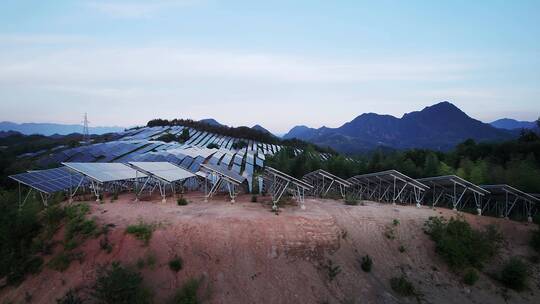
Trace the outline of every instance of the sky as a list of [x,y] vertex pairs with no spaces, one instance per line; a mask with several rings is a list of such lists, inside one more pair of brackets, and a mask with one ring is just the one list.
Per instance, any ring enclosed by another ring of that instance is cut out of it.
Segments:
[[487,122],[504,117],[534,121],[540,114],[540,1],[412,1],[310,1],[158,0],[154,1],[122,0],[55,1],[1,0],[0,5],[0,121],[79,123],[86,111],[92,126],[127,126],[143,125],[152,118],[214,118],[222,123],[235,126],[260,124],[275,133],[284,133],[296,125],[337,127],[366,111],[397,116],[443,101],[450,101],[474,118]]

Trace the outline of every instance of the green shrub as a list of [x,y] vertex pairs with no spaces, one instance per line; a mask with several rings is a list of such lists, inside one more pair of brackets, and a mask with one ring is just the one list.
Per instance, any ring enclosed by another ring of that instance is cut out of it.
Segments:
[[257,203],[257,196],[256,195],[252,195],[251,198],[251,202],[255,203],[256,201]]
[[177,205],[182,206],[188,205],[188,201],[183,197],[181,197],[177,199]]
[[394,227],[395,226],[398,226],[400,223],[399,219],[394,219],[392,223]]
[[177,256],[176,256],[171,260],[169,262],[169,267],[172,271],[177,272],[179,272],[183,267],[183,261],[181,257]]
[[404,253],[406,250],[405,246],[401,245],[400,245],[398,249],[400,253]]
[[56,303],[59,304],[81,304],[84,302],[73,290],[69,290],[62,298],[56,300]]
[[169,303],[172,304],[196,304],[200,303],[197,293],[200,285],[200,281],[195,279],[190,279],[185,283],[184,283],[182,287],[173,297]]
[[358,200],[352,196],[348,195],[347,195],[344,200],[346,205],[354,205],[352,206],[358,205]]
[[463,276],[463,282],[468,285],[472,286],[473,285],[478,281],[479,277],[479,275],[475,268],[468,268],[465,272]]
[[408,281],[406,277],[402,275],[401,277],[394,277],[390,279],[390,283],[392,290],[393,290],[398,294],[402,296],[414,296],[416,293],[415,289],[412,283]]
[[361,267],[364,272],[370,272],[372,268],[373,262],[370,256],[368,255],[366,255],[362,257],[361,262]]
[[532,236],[530,242],[531,247],[536,251],[540,253],[540,228],[532,232]]
[[425,231],[435,243],[437,252],[447,263],[453,270],[457,270],[469,267],[481,268],[486,261],[497,253],[502,241],[502,236],[493,226],[489,226],[483,231],[474,230],[467,222],[461,219],[451,218],[448,222],[441,217],[430,217],[425,224]]
[[91,293],[98,303],[115,304],[125,303],[126,304],[134,303],[139,304],[151,303],[151,295],[148,289],[145,288],[142,283],[143,279],[140,273],[124,268],[117,262],[113,262],[111,266],[107,268],[98,268],[96,282]]
[[144,242],[145,245],[148,245],[151,238],[154,230],[154,226],[150,224],[147,224],[141,221],[137,224],[133,225],[129,225],[126,230],[126,233],[134,235],[136,238]]
[[500,273],[500,281],[507,287],[518,291],[522,290],[527,286],[527,282],[529,274],[528,266],[520,259],[515,257],[510,259],[504,264],[502,269]]

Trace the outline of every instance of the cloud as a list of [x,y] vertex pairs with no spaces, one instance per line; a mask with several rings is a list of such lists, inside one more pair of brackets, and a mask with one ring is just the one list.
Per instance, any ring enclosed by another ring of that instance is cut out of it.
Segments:
[[54,50],[44,54],[34,54],[24,57],[0,58],[0,82],[9,83],[80,85],[89,84],[166,86],[181,83],[195,83],[220,81],[225,83],[242,82],[314,84],[346,84],[379,81],[445,81],[459,79],[475,67],[466,64],[448,63],[443,60],[414,59],[407,61],[389,58],[363,58],[347,60],[316,58],[310,58],[271,54],[205,50],[193,50],[178,48],[136,48],[76,48],[68,50]]
[[193,4],[197,1],[191,0],[167,0],[145,1],[120,1],[116,0],[110,1],[105,1],[94,1],[86,2],[85,6],[112,17],[119,18],[144,18],[151,17],[159,13],[172,8],[188,6]]
[[67,44],[77,44],[89,42],[92,40],[85,36],[75,35],[67,35],[63,34],[59,35],[55,34],[0,34],[0,46],[11,46],[24,44],[29,45],[41,45],[39,46],[58,44],[65,46]]

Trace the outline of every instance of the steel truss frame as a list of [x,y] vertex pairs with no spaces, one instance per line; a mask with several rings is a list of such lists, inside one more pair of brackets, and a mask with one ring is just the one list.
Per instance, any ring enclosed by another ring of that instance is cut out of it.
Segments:
[[482,200],[489,192],[481,187],[455,175],[449,175],[445,176],[441,176],[418,179],[418,181],[425,183],[431,186],[431,199],[432,207],[437,206],[440,202],[445,202],[449,205],[451,205],[453,210],[456,211],[461,210],[472,203],[474,204],[478,215],[482,215]]
[[305,193],[312,190],[313,186],[304,181],[297,179],[271,167],[265,167],[263,174],[263,178],[265,182],[265,188],[268,184],[267,190],[271,195],[273,205],[272,208],[274,211],[278,211],[278,204],[285,192],[291,193],[296,201],[298,202],[302,210],[305,210]]
[[[48,207],[48,203],[53,193],[52,193],[42,191],[36,188],[29,184],[24,183],[20,181],[16,180],[18,184],[18,207],[20,211],[23,208],[30,195],[32,191],[36,191],[40,196],[42,202],[45,207]],[[63,192],[67,192],[69,199],[69,203],[73,203],[73,198],[79,189],[85,189],[83,183],[86,177],[83,175],[79,181],[74,190],[70,185],[69,189],[65,189],[62,191],[58,191],[54,192],[54,193]],[[23,192],[22,185],[23,185],[29,188],[26,194],[23,199]],[[74,178],[70,173],[70,179]],[[73,183],[69,184],[72,185]]]
[[540,203],[540,199],[530,194],[524,192],[509,185],[503,184],[499,185],[482,185],[481,187],[490,192],[485,203],[482,208],[482,210],[504,218],[509,219],[513,211],[516,211],[516,205],[521,207],[522,214],[526,216],[528,222],[532,222],[533,217],[538,211],[538,207]]
[[[243,182],[236,179],[231,176],[229,176],[224,172],[218,171],[207,165],[203,164],[201,167],[201,171],[206,172],[204,184],[205,192],[205,202],[209,202],[207,200],[214,196],[215,193],[221,189],[225,188],[227,191],[231,199],[231,203],[235,203],[235,200],[238,195],[237,187],[239,187]],[[209,189],[208,185],[209,181],[211,185]]]
[[350,182],[321,169],[314,171],[307,174],[301,179],[314,187],[309,191],[310,195],[321,197],[326,197],[330,191],[340,194],[342,198],[345,198],[347,189],[353,185]]
[[382,202],[391,202],[394,206],[397,202],[402,203],[415,203],[417,207],[420,207],[426,191],[429,187],[415,180],[396,170],[389,170],[381,172],[359,175],[349,178],[348,181],[353,185],[352,190],[352,194],[355,198],[363,200],[372,200]]

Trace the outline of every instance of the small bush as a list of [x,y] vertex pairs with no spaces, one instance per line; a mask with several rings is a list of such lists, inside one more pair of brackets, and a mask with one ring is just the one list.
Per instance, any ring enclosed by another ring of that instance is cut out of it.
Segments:
[[69,290],[62,298],[56,300],[56,303],[59,304],[81,304],[84,302],[83,301],[73,290]]
[[140,273],[124,268],[117,262],[113,262],[110,268],[99,268],[97,274],[97,278],[91,295],[100,303],[127,303],[136,303],[140,304],[151,303],[151,293],[142,285],[143,279]]
[[394,240],[395,238],[395,232],[393,227],[387,225],[385,228],[384,235],[387,239]]
[[402,245],[400,245],[398,249],[400,253],[404,253],[406,250],[406,248]]
[[181,197],[177,199],[177,205],[180,206],[184,206],[188,205],[188,201],[183,197]]
[[394,219],[392,223],[394,227],[395,226],[398,226],[400,223],[399,219]]
[[518,291],[523,290],[527,286],[527,282],[529,274],[528,267],[521,259],[514,257],[509,260],[504,264],[502,269],[500,273],[500,281],[507,287]]
[[171,300],[169,304],[197,304],[201,302],[198,298],[198,290],[200,285],[200,281],[195,279],[190,279],[185,283],[184,283],[182,287],[174,296]]
[[390,283],[392,290],[393,290],[398,294],[402,296],[413,296],[416,294],[415,289],[412,283],[408,281],[406,277],[402,275],[401,277],[394,277],[390,279]]
[[437,252],[447,263],[453,270],[459,270],[468,267],[481,268],[486,261],[497,253],[502,241],[502,236],[494,226],[489,226],[483,231],[474,230],[465,220],[451,218],[448,222],[441,217],[430,217],[425,224],[425,231],[435,243]]
[[348,195],[349,196],[346,196],[344,201],[346,205],[350,205],[354,206],[358,205],[358,200],[352,196]]
[[364,272],[370,272],[372,268],[373,262],[370,256],[368,255],[366,255],[362,257],[361,262],[361,267]]
[[172,271],[177,272],[179,272],[183,267],[183,261],[181,257],[177,256],[174,256],[176,257],[169,261],[169,267]]
[[468,285],[472,286],[473,285],[478,281],[479,277],[479,275],[475,268],[468,268],[465,272],[463,276],[463,282]]
[[145,245],[148,245],[152,235],[154,229],[153,225],[147,224],[142,221],[135,225],[129,225],[126,230],[126,233],[134,235],[136,238],[144,242]]
[[251,200],[251,202],[255,203],[256,201],[257,203],[257,196],[256,195],[252,195]]

